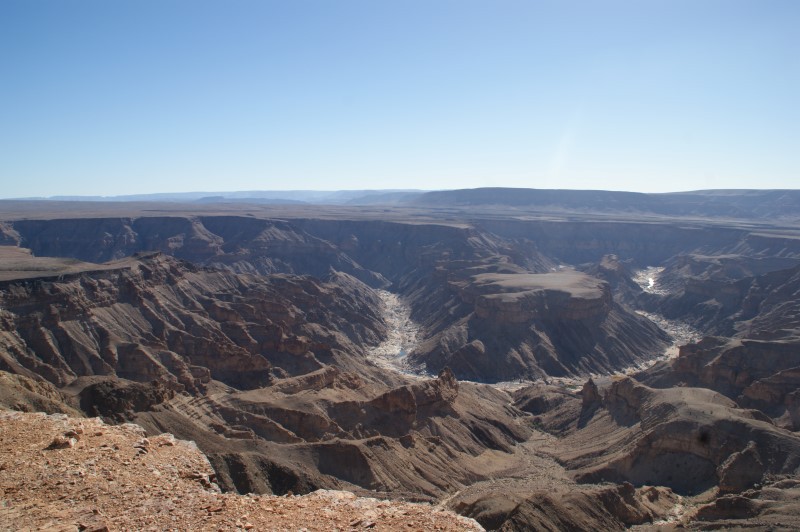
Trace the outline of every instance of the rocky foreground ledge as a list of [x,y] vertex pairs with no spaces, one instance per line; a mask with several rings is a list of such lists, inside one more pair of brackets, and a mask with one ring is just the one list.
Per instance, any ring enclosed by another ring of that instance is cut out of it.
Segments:
[[368,530],[441,531],[484,530],[473,520],[427,505],[359,498],[348,492],[321,490],[305,496],[245,496],[221,493],[213,480],[213,471],[207,459],[192,442],[181,441],[168,434],[147,438],[142,428],[132,424],[108,426],[98,418],[82,419],[59,414],[28,413],[0,410],[0,529],[35,530],[167,530]]

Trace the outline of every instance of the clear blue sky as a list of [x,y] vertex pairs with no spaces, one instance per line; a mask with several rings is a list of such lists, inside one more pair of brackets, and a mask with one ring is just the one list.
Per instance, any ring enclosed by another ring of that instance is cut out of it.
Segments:
[[64,194],[103,195],[201,190],[413,188],[432,189],[495,186],[663,191],[709,188],[797,188],[800,183],[800,1],[678,0],[585,1],[439,0],[251,0],[1,0],[0,9],[0,197],[45,196]]

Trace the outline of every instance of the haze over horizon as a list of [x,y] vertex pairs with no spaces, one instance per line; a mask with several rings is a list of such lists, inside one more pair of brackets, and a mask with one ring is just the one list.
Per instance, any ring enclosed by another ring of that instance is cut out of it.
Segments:
[[660,192],[706,189],[797,188],[800,147],[800,4],[791,1],[553,2],[410,1],[406,2],[325,1],[216,3],[208,1],[74,2],[8,0],[0,5],[0,163],[1,197],[102,196],[190,191],[276,190],[449,189],[499,186],[550,189],[595,189]]

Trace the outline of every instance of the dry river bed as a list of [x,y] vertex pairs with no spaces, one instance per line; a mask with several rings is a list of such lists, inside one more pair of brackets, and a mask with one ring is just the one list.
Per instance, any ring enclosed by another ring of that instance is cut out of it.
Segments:
[[[384,290],[377,290],[383,304],[383,315],[389,329],[389,338],[371,350],[370,357],[375,364],[385,369],[398,372],[409,378],[422,379],[432,377],[422,368],[413,366],[409,362],[407,356],[413,350],[420,340],[420,327],[411,318],[411,307],[397,294]],[[682,322],[675,320],[669,320],[658,314],[636,311],[640,315],[650,320],[671,336],[673,342],[661,355],[636,365],[624,368],[611,375],[593,374],[581,377],[549,377],[546,382],[572,389],[578,388],[590,377],[596,380],[610,377],[614,375],[629,375],[646,369],[658,362],[677,357],[680,346],[699,340],[702,336],[697,330]],[[658,284],[658,278],[662,271],[663,267],[649,267],[635,272],[633,279],[645,292],[661,295],[668,293]],[[518,380],[490,384],[495,388],[511,391],[542,381]]]

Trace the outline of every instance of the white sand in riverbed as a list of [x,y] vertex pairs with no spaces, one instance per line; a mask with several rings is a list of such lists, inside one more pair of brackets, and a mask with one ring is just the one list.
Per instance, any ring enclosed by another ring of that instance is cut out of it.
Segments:
[[385,290],[377,290],[383,304],[382,313],[388,327],[388,338],[370,351],[369,358],[380,367],[401,373],[407,376],[418,377],[426,377],[420,368],[413,367],[407,360],[407,354],[413,350],[419,342],[419,326],[410,318],[411,310],[409,305],[398,295]]

